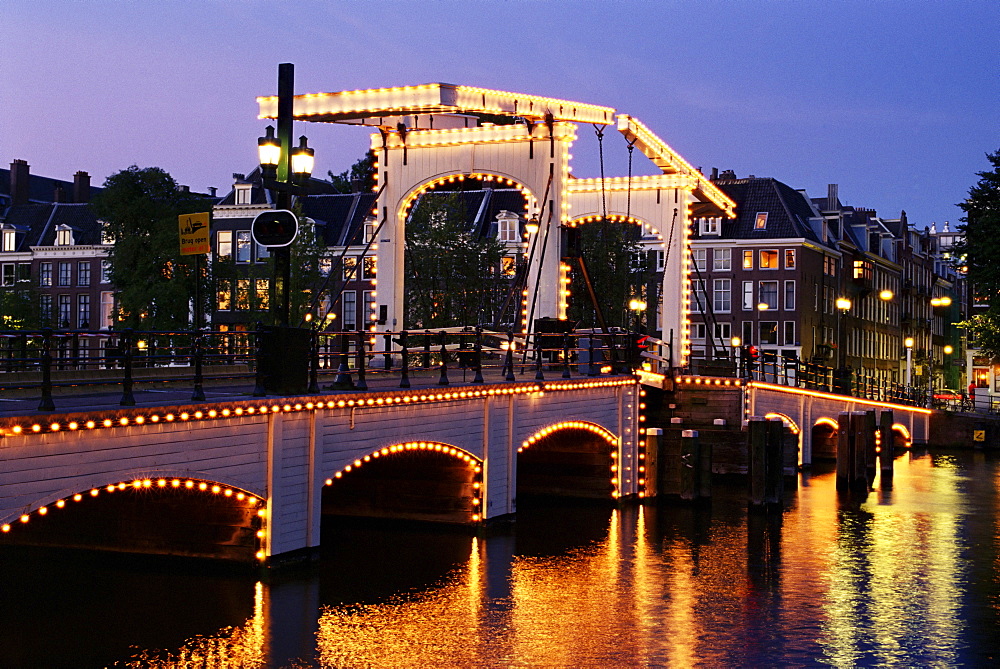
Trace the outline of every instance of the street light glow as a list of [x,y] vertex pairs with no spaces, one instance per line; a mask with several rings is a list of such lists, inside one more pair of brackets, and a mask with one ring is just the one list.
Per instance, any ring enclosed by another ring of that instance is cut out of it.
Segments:
[[836,307],[841,310],[846,311],[851,309],[852,303],[850,299],[844,298],[837,298],[836,303]]

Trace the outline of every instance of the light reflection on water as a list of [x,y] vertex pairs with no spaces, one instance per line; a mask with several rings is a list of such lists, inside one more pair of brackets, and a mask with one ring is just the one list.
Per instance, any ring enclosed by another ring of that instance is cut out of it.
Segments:
[[569,504],[521,510],[514,533],[479,538],[418,528],[324,525],[324,538],[334,536],[316,573],[279,578],[255,586],[253,614],[221,630],[217,627],[171,651],[142,651],[133,656],[132,666],[192,667],[500,667],[943,666],[991,664],[998,653],[998,485],[1000,468],[977,453],[898,458],[891,491],[877,480],[869,496],[837,495],[833,472],[804,475],[798,489],[789,492],[785,512],[748,511],[742,488],[717,485],[711,506],[608,507]]

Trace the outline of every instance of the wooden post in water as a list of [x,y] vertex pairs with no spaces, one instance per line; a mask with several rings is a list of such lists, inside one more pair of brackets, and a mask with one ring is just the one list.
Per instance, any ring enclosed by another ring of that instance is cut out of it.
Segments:
[[874,410],[869,410],[864,412],[864,447],[863,451],[864,455],[866,488],[870,488],[873,486],[877,471],[877,446],[875,437],[877,428],[876,416]]
[[852,451],[853,457],[851,468],[850,489],[859,491],[868,489],[867,480],[867,438],[874,438],[873,433],[868,436],[868,423],[865,411],[857,411],[851,413],[851,431],[854,443]]
[[764,488],[764,503],[769,504],[777,504],[783,501],[783,474],[784,426],[780,418],[766,421],[765,467]]
[[894,421],[894,415],[892,410],[885,410],[880,413],[879,422],[880,446],[879,456],[881,475],[881,489],[887,490],[892,488],[894,473],[894,437],[892,428]]
[[698,483],[700,479],[700,461],[699,434],[697,430],[683,430],[681,437],[680,497],[684,500],[694,500],[698,495]]
[[841,412],[838,417],[836,464],[836,490],[849,490],[852,471],[853,453],[853,437],[851,429],[851,414],[847,412]]
[[766,495],[766,452],[768,421],[760,417],[751,417],[748,422],[748,432],[747,436],[748,454],[749,496],[751,505],[760,505],[765,503]]
[[659,485],[659,455],[663,432],[662,428],[647,428],[645,440],[645,493],[647,497],[656,497],[660,494]]

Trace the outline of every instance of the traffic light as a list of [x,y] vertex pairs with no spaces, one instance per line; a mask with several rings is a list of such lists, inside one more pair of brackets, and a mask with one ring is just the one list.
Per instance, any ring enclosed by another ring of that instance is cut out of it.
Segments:
[[748,345],[743,347],[744,361],[748,370],[752,370],[757,368],[759,357],[759,352],[756,346]]
[[261,246],[268,247],[279,247],[288,246],[296,237],[298,230],[298,220],[293,212],[286,210],[273,210],[260,213],[254,220],[251,227],[252,236],[255,242]]

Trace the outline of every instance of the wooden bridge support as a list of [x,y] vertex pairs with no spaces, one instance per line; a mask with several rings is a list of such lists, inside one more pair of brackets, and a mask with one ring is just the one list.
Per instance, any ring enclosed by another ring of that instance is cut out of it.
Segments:
[[837,490],[867,490],[874,481],[876,458],[875,431],[875,411],[841,412],[838,421],[837,471]]
[[894,460],[895,436],[892,427],[894,423],[894,413],[890,410],[880,412],[879,421],[879,455],[881,482],[881,486],[883,490],[891,489],[894,475]]
[[784,486],[784,427],[780,419],[767,419],[753,416],[748,422],[747,439],[749,485],[749,502],[754,505],[777,504],[782,502]]

